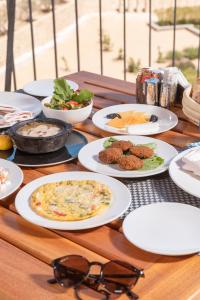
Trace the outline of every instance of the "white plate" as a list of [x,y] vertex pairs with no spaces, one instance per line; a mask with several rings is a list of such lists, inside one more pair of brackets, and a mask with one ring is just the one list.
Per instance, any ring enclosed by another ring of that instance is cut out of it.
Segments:
[[128,140],[136,144],[156,143],[157,147],[155,151],[156,154],[164,159],[164,164],[157,168],[153,170],[146,171],[142,171],[136,170],[137,171],[121,170],[117,164],[109,164],[107,165],[102,163],[98,158],[98,153],[102,150],[104,150],[103,144],[108,138],[99,139],[90,143],[83,147],[79,153],[78,157],[81,164],[88,169],[92,171],[115,177],[121,177],[130,178],[150,176],[158,174],[163,172],[167,170],[170,162],[178,153],[176,149],[172,146],[160,140],[148,137],[142,136],[115,136],[113,137],[119,140]]
[[[154,114],[154,115],[158,116],[158,121],[159,127],[158,131],[154,132],[147,131],[146,134],[142,134],[143,135],[149,135],[156,134],[167,131],[171,129],[177,125],[178,121],[178,119],[176,115],[172,112],[166,109],[156,106],[141,104],[121,104],[123,105],[118,105],[107,107],[105,108],[100,110],[94,114],[92,120],[95,126],[103,130],[114,133],[119,134],[128,134],[126,130],[122,130],[106,125],[106,124],[109,120],[105,116],[111,113],[115,113],[132,110],[140,112],[144,112],[150,115]],[[138,135],[141,135],[141,133],[138,133]]]
[[[29,94],[42,97],[46,97],[51,96],[53,95],[54,85],[54,80],[52,79],[44,79],[42,80],[37,80],[26,84],[23,88],[24,91]],[[79,85],[73,81],[69,80],[66,80],[67,82],[74,91],[78,90],[79,89]]]
[[[23,111],[30,111],[32,112],[34,117],[35,117],[41,113],[42,109],[42,108],[41,104],[39,100],[31,96],[20,93],[10,92],[0,92],[0,105],[6,105],[11,106]],[[9,126],[0,126],[0,128],[4,128]]]
[[[91,228],[100,226],[110,222],[114,220],[124,213],[128,208],[131,202],[131,195],[127,187],[123,184],[117,180],[106,176],[94,173],[88,172],[63,172],[42,177],[31,182],[21,189],[16,198],[15,202],[16,208],[20,215],[30,222],[44,227],[62,230],[79,230]],[[60,181],[62,180],[95,180],[105,184],[110,188],[112,193],[113,197],[110,207],[99,215],[84,220],[78,221],[59,221],[49,220],[36,214],[31,208],[29,204],[29,200],[31,195],[35,189],[42,185],[46,183]]]
[[184,156],[193,149],[198,148],[200,147],[194,147],[196,148],[189,149],[182,152],[177,156],[173,159],[169,167],[169,172],[170,176],[175,183],[175,184],[188,193],[192,195],[200,198],[200,176],[195,175],[191,172],[182,169],[182,157]]
[[5,168],[8,172],[8,184],[5,185],[3,189],[4,190],[0,190],[0,200],[1,200],[7,197],[13,193],[19,188],[23,181],[23,173],[21,169],[15,164],[9,161],[2,159],[0,159],[0,167],[1,167]]
[[129,214],[125,219],[123,223],[123,231],[127,239],[136,246],[144,250],[154,253],[166,255],[185,255],[199,252],[200,248],[200,236],[199,232],[200,224],[200,209],[192,206],[180,203],[165,202],[163,203],[156,203],[140,207]]

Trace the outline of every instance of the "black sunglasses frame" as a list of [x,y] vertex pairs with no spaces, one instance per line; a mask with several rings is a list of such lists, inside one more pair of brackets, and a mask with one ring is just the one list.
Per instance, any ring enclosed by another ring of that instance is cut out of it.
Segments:
[[[60,265],[68,270],[69,268],[62,265],[62,260],[65,260],[71,257],[76,257],[80,259],[84,259],[88,265],[88,270],[83,276],[82,280],[80,282],[72,284],[75,290],[75,293],[78,300],[82,300],[79,295],[78,291],[81,285],[87,286],[88,287],[104,295],[106,297],[102,300],[108,300],[110,295],[113,293],[116,294],[116,292],[112,292],[108,290],[100,290],[98,288],[99,284],[105,285],[105,289],[106,289],[106,283],[114,283],[119,286],[118,294],[126,293],[129,298],[135,300],[139,297],[129,289],[136,284],[139,278],[144,276],[144,271],[133,266],[128,263],[118,260],[112,260],[104,264],[96,261],[90,262],[84,257],[79,255],[69,255],[65,256],[53,260],[51,264],[54,270],[54,278],[47,281],[51,284],[57,283],[64,287],[64,285],[61,280],[57,279],[56,273]],[[112,274],[108,277],[115,278],[136,278],[135,282],[129,285],[127,285],[110,280],[104,278],[104,274],[103,272],[105,267],[111,262],[118,264],[134,272],[136,274]],[[100,272],[98,275],[94,274],[89,274],[91,266],[95,265],[100,266]],[[92,279],[94,283],[88,283],[87,279]]]

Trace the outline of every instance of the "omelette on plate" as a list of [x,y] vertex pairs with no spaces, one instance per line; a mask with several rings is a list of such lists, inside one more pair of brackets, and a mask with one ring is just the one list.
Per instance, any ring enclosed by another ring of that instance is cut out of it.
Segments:
[[109,188],[105,185],[101,183],[94,180],[65,180],[67,181],[54,182],[45,184],[41,186],[34,191],[31,196],[30,203],[31,208],[38,214],[42,216],[52,220],[67,221],[75,221],[84,219],[89,218],[100,213],[110,205],[112,198],[112,194]]

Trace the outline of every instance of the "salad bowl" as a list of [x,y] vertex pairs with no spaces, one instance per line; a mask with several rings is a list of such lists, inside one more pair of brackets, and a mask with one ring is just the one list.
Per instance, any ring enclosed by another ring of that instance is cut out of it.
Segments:
[[51,100],[51,97],[46,97],[48,98],[43,99],[42,103],[42,107],[44,115],[48,118],[53,118],[58,119],[71,124],[74,124],[82,122],[87,119],[90,115],[91,114],[93,105],[93,101],[91,100],[89,105],[86,106],[81,108],[68,110],[63,110],[53,109],[45,105],[45,104],[49,104]]
[[60,78],[62,79],[54,79],[54,91],[52,96],[45,98],[42,102],[42,106],[44,115],[48,118],[54,118],[72,124],[74,124],[82,122],[88,118],[92,110],[93,103],[92,99],[93,97],[93,93],[86,89],[82,89],[79,91],[74,91],[66,81],[67,80]]

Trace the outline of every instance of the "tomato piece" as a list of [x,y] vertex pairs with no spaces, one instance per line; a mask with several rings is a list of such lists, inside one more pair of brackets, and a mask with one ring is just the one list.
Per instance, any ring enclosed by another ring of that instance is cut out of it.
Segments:
[[56,211],[53,211],[56,215],[61,216],[66,216],[66,214]]
[[75,101],[72,100],[67,103],[73,106],[80,106],[78,105],[80,104]]

